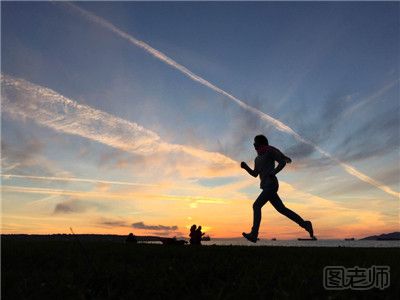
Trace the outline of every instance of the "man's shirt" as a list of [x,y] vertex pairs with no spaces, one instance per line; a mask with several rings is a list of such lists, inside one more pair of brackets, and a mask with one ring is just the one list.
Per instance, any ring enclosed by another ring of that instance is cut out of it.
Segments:
[[255,159],[255,170],[260,176],[260,188],[264,190],[265,189],[277,189],[278,182],[276,177],[273,173],[275,166],[275,160],[279,163],[286,163],[285,159],[285,155],[275,147],[269,146],[267,151],[265,153],[258,155]]

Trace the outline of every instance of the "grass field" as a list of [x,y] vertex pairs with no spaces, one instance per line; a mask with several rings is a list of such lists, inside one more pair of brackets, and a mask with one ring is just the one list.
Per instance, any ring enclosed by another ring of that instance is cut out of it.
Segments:
[[[306,297],[310,299],[399,299],[400,267],[400,248],[315,248],[220,246],[196,247],[185,246],[137,245],[111,242],[87,241],[82,240],[80,245],[76,240],[66,241],[30,241],[7,239],[2,238],[1,253],[2,263],[1,267],[2,299],[251,299],[301,299]],[[374,289],[363,291],[346,290],[340,291],[328,291],[323,288],[323,268],[328,265],[332,265],[369,267],[373,265],[390,265],[391,286],[385,290]]]

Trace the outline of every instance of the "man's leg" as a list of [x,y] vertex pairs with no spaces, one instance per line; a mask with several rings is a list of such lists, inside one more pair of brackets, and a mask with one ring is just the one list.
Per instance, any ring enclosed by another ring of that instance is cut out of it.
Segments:
[[296,213],[285,206],[277,193],[276,193],[270,197],[270,201],[274,208],[280,213],[284,215],[299,225],[299,226],[304,227],[304,223],[305,221]]
[[261,193],[253,204],[253,226],[251,232],[251,234],[255,236],[256,237],[258,237],[258,234],[262,215],[261,210],[262,208],[268,200],[268,196],[266,192],[265,191],[261,192]]
[[253,206],[253,226],[251,232],[252,233],[247,233],[243,232],[242,235],[248,240],[254,243],[256,243],[258,239],[258,233],[260,225],[261,219],[261,209],[265,204],[268,200],[268,196],[266,192],[264,190],[258,197],[254,203]]
[[310,221],[306,221],[302,219],[299,215],[285,206],[277,193],[276,193],[268,198],[271,198],[269,199],[271,203],[278,212],[284,215],[296,223],[301,227],[305,229],[309,234],[311,238],[316,239],[314,236],[312,223]]

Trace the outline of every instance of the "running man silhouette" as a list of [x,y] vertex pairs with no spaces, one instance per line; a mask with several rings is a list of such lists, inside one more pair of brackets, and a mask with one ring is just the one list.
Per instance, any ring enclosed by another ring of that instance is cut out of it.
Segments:
[[[278,173],[285,167],[286,163],[292,163],[291,159],[283,154],[281,151],[274,147],[269,145],[268,140],[264,135],[257,135],[254,139],[254,146],[258,155],[255,159],[255,167],[253,171],[245,162],[241,162],[241,168],[245,169],[251,176],[255,177],[260,176],[260,188],[263,190],[256,200],[253,205],[253,226],[250,233],[243,232],[242,235],[248,240],[254,243],[256,243],[258,239],[258,235],[261,219],[261,209],[269,200],[274,208],[280,213],[284,215],[296,223],[307,231],[312,239],[316,239],[313,234],[312,222],[304,220],[297,214],[285,206],[277,193],[279,185],[276,175]],[[275,169],[275,161],[279,163]]]

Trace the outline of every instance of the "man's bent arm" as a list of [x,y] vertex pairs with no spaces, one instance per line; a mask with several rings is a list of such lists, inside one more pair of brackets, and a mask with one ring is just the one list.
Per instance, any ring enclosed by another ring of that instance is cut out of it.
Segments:
[[[273,154],[274,160],[278,162],[278,165],[274,170],[271,175],[275,175],[281,171],[286,165],[287,161],[288,158],[278,149],[274,147],[270,146],[273,150]],[[289,158],[290,162],[292,161]]]
[[257,171],[250,168],[247,164],[242,162],[241,165],[241,167],[247,171],[251,176],[256,177],[258,176],[258,172]]
[[278,173],[285,167],[286,163],[285,161],[280,161],[279,160],[278,165],[274,170],[272,173],[272,175],[276,175]]
[[250,167],[248,167],[244,169],[252,176],[255,177],[259,176],[258,175],[258,171],[257,173],[254,169],[253,171]]

